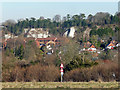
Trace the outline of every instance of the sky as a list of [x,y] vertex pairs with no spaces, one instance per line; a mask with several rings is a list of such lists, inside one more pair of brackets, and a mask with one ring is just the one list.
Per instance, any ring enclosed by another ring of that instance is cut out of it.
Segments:
[[[94,15],[98,12],[107,12],[114,15],[118,10],[118,1],[115,1],[111,0],[109,3],[108,1],[104,2],[94,2],[96,1],[89,2],[85,0],[87,2],[71,2],[73,1],[67,2],[68,1],[64,2],[49,2],[45,0],[43,1],[45,2],[40,2],[39,0],[39,2],[35,0],[36,1],[22,2],[14,2],[14,0],[10,2],[9,2],[6,0],[5,1],[0,3],[0,21],[4,22],[5,20],[12,19],[18,21],[16,20],[23,19],[32,17],[39,18],[40,16],[44,16],[46,18],[52,18],[57,14],[61,15],[62,17],[67,15],[68,14],[73,15],[82,13],[86,14],[87,17],[90,14]],[[19,1],[21,0],[17,0]]]

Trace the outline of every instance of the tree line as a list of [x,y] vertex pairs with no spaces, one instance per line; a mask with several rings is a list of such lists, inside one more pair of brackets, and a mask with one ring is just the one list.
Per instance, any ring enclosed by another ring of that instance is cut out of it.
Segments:
[[3,23],[4,27],[5,26],[4,30],[7,32],[8,31],[14,34],[15,35],[20,35],[22,32],[23,34],[24,28],[48,28],[50,33],[55,35],[57,34],[61,34],[59,35],[63,34],[63,32],[67,29],[65,28],[69,28],[73,26],[84,27],[89,26],[87,27],[92,27],[94,25],[98,25],[113,24],[118,24],[120,21],[119,17],[120,15],[120,14],[112,15],[108,14],[110,13],[105,13],[99,12],[101,13],[96,13],[94,16],[90,14],[90,16],[89,14],[87,18],[86,15],[82,13],[82,14],[77,15],[73,15],[73,16],[69,14],[66,15],[68,16],[63,17],[63,18],[62,20],[60,15],[55,15],[53,19],[47,18],[48,19],[44,19],[44,17],[37,19],[33,17],[32,16],[29,20],[28,18],[22,20],[18,20],[17,23],[13,23],[9,21],[9,20]]

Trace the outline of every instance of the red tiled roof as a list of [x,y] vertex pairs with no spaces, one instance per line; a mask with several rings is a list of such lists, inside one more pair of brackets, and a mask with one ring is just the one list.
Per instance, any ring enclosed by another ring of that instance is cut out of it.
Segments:
[[93,45],[89,48],[95,48],[95,46]]
[[107,46],[114,46],[113,43],[111,43]]

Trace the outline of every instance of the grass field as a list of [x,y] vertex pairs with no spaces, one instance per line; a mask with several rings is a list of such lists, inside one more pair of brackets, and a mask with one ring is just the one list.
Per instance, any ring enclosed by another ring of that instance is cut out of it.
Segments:
[[2,82],[2,88],[118,88],[118,82],[61,82],[63,83],[59,82]]

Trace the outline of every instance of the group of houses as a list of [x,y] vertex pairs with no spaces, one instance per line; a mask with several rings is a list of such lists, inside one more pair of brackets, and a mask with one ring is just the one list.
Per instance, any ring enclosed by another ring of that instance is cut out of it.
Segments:
[[[41,48],[42,47],[46,47],[49,53],[47,54],[51,54],[55,51],[53,51],[53,47],[60,46],[61,44],[61,38],[53,37],[48,37],[46,38],[32,38],[35,40],[37,47]],[[100,53],[100,49],[97,49],[93,44],[88,41],[89,42],[84,43],[84,48],[79,51],[84,51],[95,52]],[[118,43],[114,40],[112,40],[104,49],[104,50],[107,49],[114,49],[115,47],[119,47],[120,45],[120,43]],[[7,37],[7,39],[6,37],[3,43],[3,47],[4,49],[7,45],[7,42],[12,39],[12,37],[10,38]],[[24,40],[24,45],[25,47],[26,39],[30,38],[29,37],[25,39]]]
[[40,47],[44,45],[52,45],[57,46],[55,45],[60,45],[60,38],[53,37],[50,37],[46,38],[38,38],[35,40],[38,47]]
[[109,49],[114,49],[115,47],[119,47],[120,45],[120,43],[118,43],[114,40],[109,43],[111,44],[108,44],[106,48]]
[[48,31],[49,30],[43,30],[43,28],[34,28],[28,29],[30,28],[25,28],[24,31],[24,33],[27,38],[31,37],[36,38],[46,38],[51,36]]
[[[54,52],[53,49],[55,47],[60,46],[61,42],[61,39],[56,37],[52,37],[42,38],[34,38],[28,37],[30,38],[24,38],[23,42],[22,40],[23,43],[22,43],[25,48],[26,42],[28,42],[30,40],[35,40],[36,44],[38,48],[42,49],[42,47],[46,47],[47,49],[47,54],[52,54]],[[4,39],[3,41],[2,48],[5,48],[7,46],[7,42],[8,43],[12,40],[13,42],[13,38],[7,38],[9,39]],[[16,42],[18,38],[15,38],[14,41],[13,45],[15,42],[16,44]]]
[[[52,37],[48,32],[48,30],[43,30],[43,28],[36,28],[38,29],[34,28],[30,28],[32,29],[26,28],[24,30],[24,35],[26,38],[24,40],[24,44],[25,44],[27,39],[31,38],[35,40],[37,46],[40,48],[44,46],[46,46],[47,49],[52,51],[53,53],[52,47],[55,46],[59,46],[60,44],[60,38]],[[12,39],[16,39],[19,37],[17,36],[12,35],[14,34],[9,33],[7,34],[5,34],[4,37],[3,43],[2,47],[5,48],[6,47],[8,42]]]
[[[41,28],[36,28],[38,29],[33,28],[29,29],[30,28],[26,28],[25,30],[24,28],[24,34],[26,37],[24,40],[24,44],[26,43],[26,39],[31,38],[33,38],[35,41],[37,46],[40,48],[45,46],[48,50],[49,51],[52,53],[53,53],[53,47],[55,46],[59,46],[61,43],[61,39],[59,38],[54,37],[48,33],[48,30],[44,30]],[[96,48],[93,44],[88,41],[89,42],[84,43],[84,48],[79,51],[84,51],[95,52],[100,53],[100,50]],[[13,35],[9,33],[10,34],[5,34],[4,37],[5,38],[3,42],[3,48],[6,47],[7,43],[10,39],[15,39],[19,37],[17,36],[13,36]],[[106,49],[114,49],[115,47],[119,47],[120,45],[120,43],[118,43],[114,40],[112,40],[108,45],[104,47],[104,51]],[[72,39],[75,35],[74,36],[76,29],[75,31],[75,27],[72,27],[64,33],[65,38],[66,37],[71,37]],[[101,41],[104,42],[104,40]]]
[[53,47],[60,46],[61,42],[60,38],[53,37],[49,37],[47,38],[38,38],[35,40],[38,47],[42,49],[42,47],[46,47],[47,49],[47,54],[53,54],[54,50],[53,51]]
[[[89,42],[84,43],[84,48],[80,50],[83,51],[96,52],[100,53],[100,50],[96,48],[93,44],[88,41]],[[101,49],[104,50],[109,49],[113,49],[120,46],[120,43],[118,43],[114,40],[113,40],[108,44],[107,44],[105,48]]]

